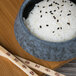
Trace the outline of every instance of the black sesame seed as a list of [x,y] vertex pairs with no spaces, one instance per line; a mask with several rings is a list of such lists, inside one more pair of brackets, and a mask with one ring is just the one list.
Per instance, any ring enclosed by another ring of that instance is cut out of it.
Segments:
[[62,29],[62,27],[59,28]]
[[42,7],[45,8],[45,6]]
[[61,17],[61,14],[60,15]]
[[57,19],[55,18],[57,17],[53,16],[54,19]]
[[36,6],[39,7],[39,5]]
[[59,5],[59,3],[55,2],[55,4]]
[[62,13],[62,9],[60,12]]
[[52,13],[52,11],[49,12]]
[[55,33],[55,31],[51,32],[54,33]]
[[50,25],[47,24],[46,26],[48,27]]
[[42,18],[42,14],[40,17]]
[[73,6],[73,4],[69,5],[72,6]]
[[42,12],[40,9],[40,14]]
[[49,12],[44,12],[47,13]]
[[67,14],[67,16],[71,15],[71,13],[69,14]]
[[56,21],[59,22],[59,20]]
[[41,28],[42,28],[41,24],[40,27]]
[[59,5],[59,3],[56,4]]
[[54,14],[52,13],[51,13],[52,15]]
[[50,4],[49,7],[54,5],[52,4]]
[[60,8],[58,7],[57,7],[58,9]]
[[56,10],[53,11],[56,12]]
[[63,5],[65,4],[61,5],[61,6],[65,6]]
[[71,23],[67,22],[68,25],[71,25],[69,24]]
[[55,3],[55,1],[52,2]]
[[56,29],[59,30],[59,27]]
[[70,9],[69,12],[71,12]]

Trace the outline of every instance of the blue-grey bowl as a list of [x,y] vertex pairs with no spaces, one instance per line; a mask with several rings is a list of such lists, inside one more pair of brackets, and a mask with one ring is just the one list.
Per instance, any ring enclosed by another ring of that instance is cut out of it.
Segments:
[[[25,24],[24,26],[23,17],[24,8],[30,3],[28,2],[33,2],[37,0],[25,0],[21,7],[19,12],[16,18],[14,28],[16,38],[20,45],[25,51],[38,58],[49,61],[61,61],[70,59],[76,57],[76,38],[73,39],[66,42],[57,43],[53,42],[49,42],[41,40],[31,34],[29,30],[27,28]],[[27,11],[26,9],[25,11]]]

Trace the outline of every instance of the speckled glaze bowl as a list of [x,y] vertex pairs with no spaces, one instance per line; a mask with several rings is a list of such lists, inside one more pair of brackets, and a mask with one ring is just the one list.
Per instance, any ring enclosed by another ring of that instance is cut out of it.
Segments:
[[[41,40],[31,34],[29,30],[27,29],[26,25],[24,25],[23,19],[23,15],[24,9],[27,5],[28,7],[29,2],[35,3],[33,2],[38,1],[42,1],[40,0],[28,0],[24,1],[24,2],[21,7],[17,17],[15,21],[14,29],[16,38],[20,45],[25,51],[38,58],[49,61],[61,61],[70,59],[76,57],[76,38],[73,39],[69,41],[65,42],[57,43],[53,42],[49,42]],[[25,11],[27,11],[26,9]]]

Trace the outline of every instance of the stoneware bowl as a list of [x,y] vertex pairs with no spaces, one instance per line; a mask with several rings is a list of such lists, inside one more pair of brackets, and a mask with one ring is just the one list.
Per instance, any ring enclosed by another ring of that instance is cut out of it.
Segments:
[[[41,40],[31,34],[29,30],[27,28],[25,24],[24,26],[23,17],[23,13],[27,11],[28,11],[32,10],[29,8],[32,6],[34,6],[35,3],[39,1],[42,1],[40,0],[25,0],[21,7],[19,12],[15,21],[14,29],[16,38],[20,45],[25,51],[38,58],[49,61],[61,61],[70,59],[76,57],[76,38],[73,39],[69,41],[65,42],[57,43],[53,42],[49,42]],[[30,3],[31,5],[29,5]],[[27,13],[26,14],[27,16]]]

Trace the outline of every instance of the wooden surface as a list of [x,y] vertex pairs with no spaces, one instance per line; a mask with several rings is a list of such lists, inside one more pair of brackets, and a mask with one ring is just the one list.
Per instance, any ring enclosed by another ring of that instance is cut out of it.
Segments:
[[[3,46],[13,54],[15,54],[27,59],[42,65],[52,69],[55,69],[63,65],[63,64],[68,62],[71,61],[71,60],[59,62],[50,62],[41,60],[34,57],[25,52],[20,46],[17,41],[15,37],[14,30],[14,23],[15,19],[20,7],[23,2],[23,0],[0,0],[0,44]],[[26,76],[26,74],[18,68],[8,60],[2,57],[0,57],[0,76]],[[37,71],[34,71],[40,75],[38,76],[42,76],[42,73],[41,73]]]

